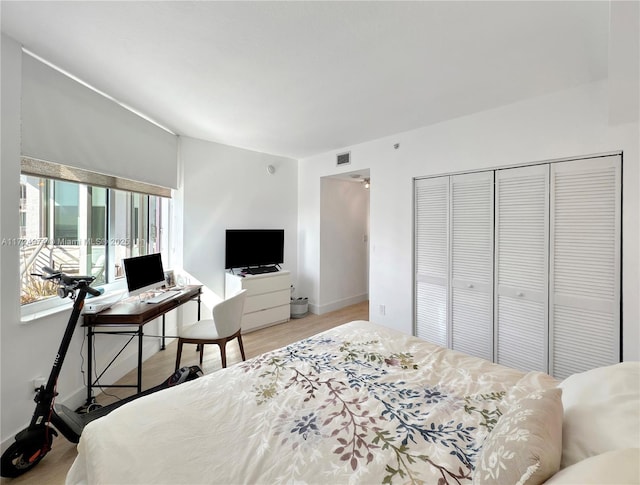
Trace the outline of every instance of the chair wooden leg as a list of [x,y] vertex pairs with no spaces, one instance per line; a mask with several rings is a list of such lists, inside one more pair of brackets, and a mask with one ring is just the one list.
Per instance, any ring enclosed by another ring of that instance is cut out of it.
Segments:
[[204,344],[199,344],[198,343],[200,352],[199,354],[199,358],[200,366],[202,367],[203,362],[203,358]]
[[226,341],[218,343],[220,350],[222,365],[223,368],[226,368],[227,364],[226,363]]
[[176,371],[179,369],[181,357],[183,343],[182,339],[179,338],[178,341],[178,347],[177,352],[175,369]]
[[239,347],[241,352],[242,360],[244,361],[246,360],[243,345],[242,338],[240,334],[238,334],[237,340],[238,338]]

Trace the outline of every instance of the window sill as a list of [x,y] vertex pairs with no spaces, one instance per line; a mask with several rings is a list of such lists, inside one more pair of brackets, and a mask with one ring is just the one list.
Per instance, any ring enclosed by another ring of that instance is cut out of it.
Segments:
[[[57,297],[39,302],[35,302],[21,307],[21,313],[20,324],[26,324],[33,323],[49,317],[72,309],[73,305],[73,301],[68,298],[62,300]],[[104,290],[104,295],[124,290],[126,291],[126,286],[124,282],[120,281],[101,286]]]
[[48,308],[36,310],[28,309],[22,309],[23,311],[21,315],[20,323],[22,324],[31,323],[48,317],[71,309],[73,305],[72,300],[61,302],[57,305]]

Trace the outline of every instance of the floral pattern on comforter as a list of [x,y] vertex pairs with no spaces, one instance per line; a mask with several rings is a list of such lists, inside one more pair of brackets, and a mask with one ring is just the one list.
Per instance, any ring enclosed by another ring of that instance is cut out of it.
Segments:
[[244,484],[306,483],[311,484],[376,484],[421,483],[437,485],[470,483],[485,438],[504,410],[503,395],[521,380],[525,373],[433,345],[417,338],[368,322],[356,321],[184,384],[140,398],[87,425],[78,446],[79,454],[67,478],[67,483]]
[[[443,369],[438,369],[437,362],[443,359],[442,350],[416,339],[404,337],[406,347],[385,345],[387,338],[369,339],[369,332],[343,333],[331,332],[293,344],[276,352],[266,354],[241,365],[245,372],[257,376],[252,388],[256,404],[260,406],[276,405],[281,396],[299,396],[294,405],[285,406],[270,425],[274,433],[280,437],[280,453],[288,453],[292,468],[279,478],[286,480],[308,479],[301,472],[319,446],[331,453],[324,458],[333,462],[332,467],[354,475],[368,476],[372,463],[382,470],[378,483],[434,483],[442,484],[470,482],[477,457],[487,433],[491,431],[502,413],[500,403],[509,381],[494,380],[492,388],[474,384],[477,378],[480,383],[486,376],[472,374],[479,360],[456,354],[458,358],[471,364],[455,370],[448,379],[440,379]],[[522,374],[509,369],[512,385]],[[496,367],[491,364],[480,361],[483,366]]]

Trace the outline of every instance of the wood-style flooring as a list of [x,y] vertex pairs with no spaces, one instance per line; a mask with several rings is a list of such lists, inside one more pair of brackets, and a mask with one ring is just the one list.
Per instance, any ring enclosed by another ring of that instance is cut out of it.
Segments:
[[[302,318],[293,319],[288,322],[259,330],[243,335],[244,346],[247,359],[284,346],[353,320],[367,320],[369,316],[368,302],[363,302],[339,310],[321,315],[310,314]],[[52,451],[34,469],[15,479],[1,479],[2,485],[34,484],[64,484],[66,475],[77,454],[75,444],[69,442],[62,437],[54,439]],[[156,353],[145,362],[143,368],[143,389],[151,388],[163,381],[174,372],[176,352],[176,342],[167,345],[166,350]],[[220,355],[216,345],[207,345],[204,352],[203,371],[208,374],[221,369]],[[198,353],[193,345],[185,345],[182,356],[181,366],[198,365]],[[227,366],[242,361],[236,340],[227,344]],[[136,374],[135,369],[118,382],[128,384],[135,383]],[[107,389],[108,394],[125,397],[129,391],[123,390]],[[113,401],[113,397],[101,395],[96,399],[103,404]]]

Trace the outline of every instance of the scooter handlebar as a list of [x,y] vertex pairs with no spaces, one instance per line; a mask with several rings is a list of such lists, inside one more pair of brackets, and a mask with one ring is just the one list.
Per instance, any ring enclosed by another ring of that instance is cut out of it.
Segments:
[[103,293],[100,291],[90,286],[87,286],[86,289],[87,293],[88,293],[94,296],[99,296]]
[[73,290],[83,287],[85,288],[86,292],[94,296],[98,296],[102,294],[99,290],[92,287],[90,285],[95,279],[95,277],[90,275],[82,276],[71,276],[47,266],[42,267],[42,271],[48,275],[41,274],[40,277],[46,280],[53,280],[55,279],[59,281],[63,287]]

